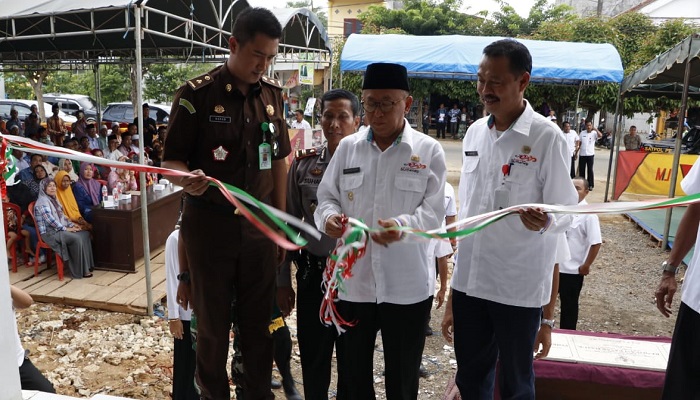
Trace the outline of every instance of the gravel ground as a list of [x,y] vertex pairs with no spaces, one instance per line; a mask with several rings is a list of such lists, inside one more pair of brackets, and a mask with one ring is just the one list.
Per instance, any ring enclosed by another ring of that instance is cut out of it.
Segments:
[[[55,385],[59,393],[79,397],[88,397],[100,393],[140,399],[168,399],[171,385],[172,338],[168,332],[167,322],[157,317],[149,318],[46,304],[37,304],[18,313],[19,327],[25,347],[31,351],[31,359]],[[585,280],[581,298],[579,329],[584,331],[613,332],[634,335],[671,336],[675,319],[666,319],[656,310],[653,295],[660,276],[659,267],[666,254],[631,222],[621,216],[602,216],[601,221],[604,243],[589,276]],[[436,334],[427,338],[423,363],[431,375],[420,383],[420,399],[440,399],[456,367],[453,350],[438,333],[443,309],[433,310],[431,324]],[[385,398],[383,387],[381,341],[378,341],[375,363],[375,386],[378,398]],[[293,374],[301,385],[301,373],[296,342],[294,337]],[[294,314],[287,320],[294,334],[296,330],[296,320]],[[277,397],[284,398],[282,391],[276,391]],[[677,309],[679,300],[678,296],[673,308]]]

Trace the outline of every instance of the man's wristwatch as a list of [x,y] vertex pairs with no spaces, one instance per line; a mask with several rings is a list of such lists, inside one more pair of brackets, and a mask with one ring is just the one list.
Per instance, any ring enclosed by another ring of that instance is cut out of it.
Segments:
[[186,271],[177,275],[177,280],[186,283],[190,283],[190,275],[188,271]]
[[679,266],[675,266],[669,263],[667,262],[669,261],[664,261],[662,264],[662,273],[665,272],[669,272],[675,275],[677,273]]
[[550,327],[552,329],[554,329],[555,324],[555,320],[553,319],[548,319],[542,318],[541,321],[541,325],[546,325]]

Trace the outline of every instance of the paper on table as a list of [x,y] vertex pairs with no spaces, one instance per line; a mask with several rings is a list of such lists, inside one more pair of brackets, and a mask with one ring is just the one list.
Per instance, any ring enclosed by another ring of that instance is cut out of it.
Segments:
[[552,333],[552,348],[546,359],[550,360],[611,366],[659,371],[665,371],[671,344],[648,341],[590,336]]

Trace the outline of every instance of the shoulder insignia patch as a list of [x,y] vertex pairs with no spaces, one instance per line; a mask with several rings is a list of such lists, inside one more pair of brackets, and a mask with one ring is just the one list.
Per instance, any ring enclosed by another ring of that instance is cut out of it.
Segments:
[[265,76],[264,76],[261,78],[262,82],[263,82],[269,85],[273,86],[277,88],[282,89],[282,84],[279,80],[275,79]]
[[309,157],[318,155],[321,153],[315,148],[310,148],[308,149],[300,149],[296,151],[295,158],[299,160]]
[[194,90],[197,90],[210,84],[214,82],[214,80],[208,73],[189,80],[187,81],[188,85]]

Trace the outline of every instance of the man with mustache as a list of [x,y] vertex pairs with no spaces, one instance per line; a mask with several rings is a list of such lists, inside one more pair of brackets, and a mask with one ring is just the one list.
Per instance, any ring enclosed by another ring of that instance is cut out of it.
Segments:
[[[555,321],[542,319],[542,306],[549,303],[558,236],[569,226],[569,218],[548,214],[537,208],[521,208],[517,214],[508,216],[483,230],[461,240],[458,246],[458,258],[452,278],[450,295],[442,325],[444,336],[454,343],[457,365],[456,383],[463,399],[493,399],[497,359],[500,363],[500,394],[503,399],[534,399],[533,349],[538,330],[551,331]],[[535,111],[524,98],[524,92],[529,83],[532,66],[531,54],[524,45],[514,39],[504,39],[492,43],[485,48],[478,72],[477,90],[489,116],[482,118],[471,125],[463,141],[463,166],[459,187],[460,219],[520,204],[535,203],[572,205],[577,203],[577,194],[569,176],[570,159],[566,143],[557,126]]]

